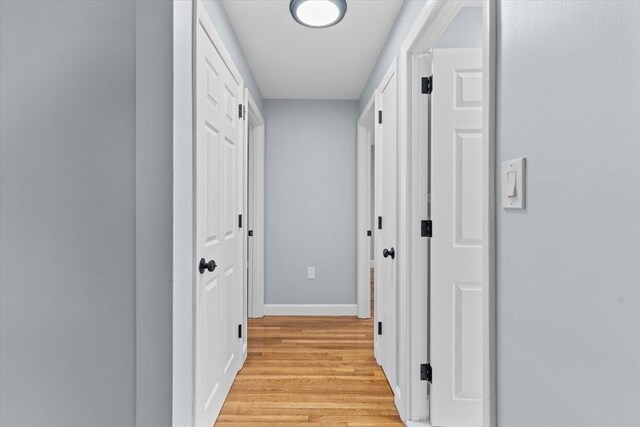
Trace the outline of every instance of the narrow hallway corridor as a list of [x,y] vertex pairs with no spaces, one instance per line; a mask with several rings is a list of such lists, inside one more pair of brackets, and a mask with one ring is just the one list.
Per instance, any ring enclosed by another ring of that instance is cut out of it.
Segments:
[[249,320],[248,358],[243,368],[239,373],[215,426],[288,425],[313,425],[362,426],[366,425],[385,426],[403,426],[393,402],[393,394],[380,368],[373,357],[373,319],[363,320],[351,317],[269,317]]

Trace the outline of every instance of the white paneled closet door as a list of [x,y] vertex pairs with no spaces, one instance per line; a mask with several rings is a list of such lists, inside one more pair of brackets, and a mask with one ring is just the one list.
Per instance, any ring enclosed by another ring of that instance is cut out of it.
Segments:
[[195,415],[197,427],[211,427],[217,418],[241,363],[241,341],[238,336],[238,325],[243,314],[240,309],[245,264],[242,255],[242,235],[238,217],[242,211],[243,177],[243,122],[238,113],[238,106],[243,103],[242,83],[236,80],[214,44],[201,17],[198,21],[196,40],[196,144],[195,152],[196,182],[196,257],[199,262],[196,266],[196,338],[195,347],[196,381]]
[[482,127],[482,51],[478,49],[438,49],[433,51],[433,69],[431,165],[431,208],[434,231],[431,241],[431,278],[430,357],[433,373],[431,392],[431,421],[434,426],[451,427],[470,427],[482,425],[483,322],[482,305],[484,289],[482,263],[483,240],[482,181],[483,142]]

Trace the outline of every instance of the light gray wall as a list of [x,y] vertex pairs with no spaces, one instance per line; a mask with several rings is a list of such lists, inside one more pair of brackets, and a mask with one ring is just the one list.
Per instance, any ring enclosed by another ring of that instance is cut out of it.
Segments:
[[1,398],[0,423],[4,426],[133,426],[135,422],[135,106],[135,4],[131,2],[23,2],[2,1],[0,17],[1,149],[1,257]]
[[468,6],[461,9],[437,42],[434,47],[437,48],[482,48],[483,32],[482,7],[470,7]]
[[[266,140],[266,266],[265,303],[270,304],[356,304],[356,125],[358,114],[357,101],[314,101],[266,100],[265,105]],[[306,266],[316,266],[316,280],[306,280]]]
[[624,1],[592,2],[552,2],[506,1],[499,4],[498,65],[498,161],[527,156],[527,210],[508,212],[498,208],[498,415],[499,427],[526,426],[571,427],[590,425],[633,427],[640,426],[640,78],[640,3]]
[[0,147],[0,375],[0,426],[87,426],[169,425],[171,414],[171,84],[171,69],[165,67],[171,58],[171,8],[169,2],[139,3],[119,1],[89,2],[0,2]]
[[427,0],[405,0],[394,25],[382,49],[360,97],[358,110],[362,112],[390,66],[393,60],[399,52],[401,45]]
[[194,346],[193,311],[194,266],[193,211],[193,146],[192,53],[193,9],[191,2],[185,1],[175,1],[173,19],[173,54],[174,90],[173,145],[173,186],[174,190],[173,221],[174,250],[173,255],[173,336],[173,427],[187,427],[193,425],[193,404],[195,384],[194,380],[193,351]]
[[136,220],[135,224],[136,248],[136,418],[138,426],[170,426],[172,416],[172,291],[173,287],[172,272],[173,242],[172,238],[173,180],[172,168],[173,164],[173,49],[172,40],[173,2],[169,0],[136,1],[136,143],[135,162]]
[[264,99],[257,83],[253,75],[247,59],[239,42],[227,15],[221,0],[203,0],[204,6],[216,30],[220,36],[233,61],[243,78],[245,87],[248,87],[261,112],[264,108]]

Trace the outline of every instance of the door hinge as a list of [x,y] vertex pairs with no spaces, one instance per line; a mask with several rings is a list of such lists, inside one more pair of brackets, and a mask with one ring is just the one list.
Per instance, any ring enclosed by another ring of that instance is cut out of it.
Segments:
[[377,327],[377,331],[378,335],[382,335],[382,322],[378,322]]
[[242,337],[242,324],[239,324],[238,327],[238,338],[241,339]]
[[420,380],[423,381],[427,381],[431,383],[432,383],[432,369],[431,364],[427,363],[425,364],[421,364],[420,367]]
[[367,230],[367,236],[370,237],[372,236],[372,232],[371,230]]
[[432,228],[433,228],[432,224],[432,220],[422,220],[421,223],[421,237],[432,237]]
[[382,216],[378,216],[378,229],[382,229]]
[[382,110],[379,110],[378,113],[378,123],[381,124],[382,122]]
[[254,233],[253,230],[249,230],[248,232],[248,236],[251,237],[253,237]]
[[433,86],[433,75],[426,77],[422,77],[422,84],[421,93],[424,94],[432,94]]
[[240,119],[241,119],[245,118],[246,114],[246,112],[245,107],[241,104],[239,104],[238,107],[238,115]]
[[242,228],[243,225],[242,214],[240,214],[239,217],[238,227],[241,228]]

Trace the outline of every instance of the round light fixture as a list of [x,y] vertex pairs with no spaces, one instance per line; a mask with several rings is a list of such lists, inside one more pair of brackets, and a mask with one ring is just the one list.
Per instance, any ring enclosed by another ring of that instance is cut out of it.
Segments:
[[299,23],[305,26],[313,28],[324,28],[332,26],[340,22],[346,14],[347,8],[346,0],[291,0],[290,5],[290,11],[294,19]]

